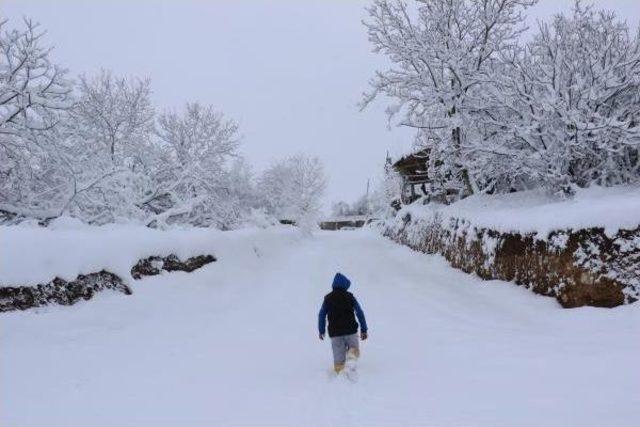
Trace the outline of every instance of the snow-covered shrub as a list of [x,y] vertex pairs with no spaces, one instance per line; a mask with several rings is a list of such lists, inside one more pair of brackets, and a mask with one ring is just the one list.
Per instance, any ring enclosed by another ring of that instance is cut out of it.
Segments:
[[242,226],[248,227],[267,228],[275,226],[279,224],[279,222],[277,218],[270,214],[268,214],[265,208],[251,208],[249,212],[243,219]]

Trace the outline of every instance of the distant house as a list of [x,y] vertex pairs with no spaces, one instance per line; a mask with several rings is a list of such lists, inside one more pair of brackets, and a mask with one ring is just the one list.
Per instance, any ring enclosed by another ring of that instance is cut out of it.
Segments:
[[320,228],[323,230],[332,230],[351,229],[363,227],[367,223],[372,220],[367,216],[361,215],[359,216],[352,216],[336,218],[327,219],[320,222]]

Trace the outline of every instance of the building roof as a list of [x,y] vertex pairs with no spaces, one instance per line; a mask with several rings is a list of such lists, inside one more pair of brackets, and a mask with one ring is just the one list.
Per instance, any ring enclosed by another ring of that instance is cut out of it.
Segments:
[[393,168],[402,176],[408,180],[417,183],[428,181],[427,168],[428,170],[429,153],[429,149],[423,149],[414,152],[414,153],[404,156],[398,160],[393,164]]

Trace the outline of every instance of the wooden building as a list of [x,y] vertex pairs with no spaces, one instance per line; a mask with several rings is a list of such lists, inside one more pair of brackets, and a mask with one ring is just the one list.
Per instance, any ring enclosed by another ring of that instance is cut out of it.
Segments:
[[402,180],[401,197],[402,204],[409,204],[423,196],[429,196],[430,182],[428,175],[429,149],[423,149],[403,157],[396,161],[393,165],[394,170],[399,174]]
[[435,182],[429,178],[428,170],[430,158],[430,153],[429,149],[422,149],[404,156],[392,164],[388,158],[388,163],[401,176],[401,204],[409,204],[421,198],[427,203],[433,202],[447,204],[460,198],[460,189],[450,184],[444,186],[440,183]]

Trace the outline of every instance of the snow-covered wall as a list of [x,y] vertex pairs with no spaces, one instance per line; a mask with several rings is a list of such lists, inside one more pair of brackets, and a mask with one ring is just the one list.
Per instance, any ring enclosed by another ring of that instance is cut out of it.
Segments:
[[441,254],[455,267],[483,278],[513,281],[540,294],[556,297],[564,307],[574,307],[586,305],[611,307],[636,301],[640,296],[640,190],[628,188],[596,189],[583,191],[570,201],[551,200],[536,192],[495,197],[487,196],[473,197],[451,206],[414,204],[403,208],[395,217],[384,224],[383,234],[418,251]]
[[82,300],[87,300],[103,290],[114,290],[127,294],[136,293],[135,281],[145,276],[158,274],[162,271],[183,271],[190,272],[220,259],[216,264],[229,262],[248,263],[261,253],[259,247],[265,246],[271,250],[289,244],[291,238],[297,238],[296,230],[289,227],[274,227],[267,229],[246,229],[230,232],[201,228],[176,228],[164,231],[133,225],[113,224],[102,226],[89,226],[71,218],[64,217],[54,220],[47,228],[25,223],[17,226],[0,226],[0,312],[26,309],[51,304],[70,305]]

